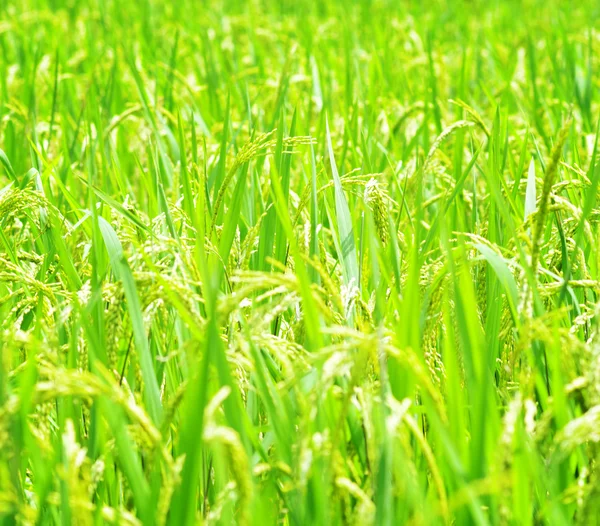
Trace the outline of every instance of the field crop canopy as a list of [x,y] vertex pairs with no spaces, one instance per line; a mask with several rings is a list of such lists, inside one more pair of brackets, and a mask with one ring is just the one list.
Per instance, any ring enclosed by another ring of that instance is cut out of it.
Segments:
[[600,521],[600,93],[600,5],[597,1],[517,0],[0,0],[0,526],[19,525],[320,525],[593,525]]

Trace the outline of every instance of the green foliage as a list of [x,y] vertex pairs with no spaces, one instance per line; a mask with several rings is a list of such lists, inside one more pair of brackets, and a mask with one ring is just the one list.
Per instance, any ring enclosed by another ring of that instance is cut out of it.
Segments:
[[216,1],[0,0],[0,524],[286,524],[531,524],[596,524],[600,515],[600,226],[598,153],[600,43],[598,3],[548,1],[234,0]]

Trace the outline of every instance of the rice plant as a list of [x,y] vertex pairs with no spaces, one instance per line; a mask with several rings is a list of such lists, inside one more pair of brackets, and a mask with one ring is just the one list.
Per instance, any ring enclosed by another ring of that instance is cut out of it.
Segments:
[[525,0],[396,2],[389,0],[139,0],[0,0],[0,524],[250,525],[593,524],[600,522],[600,229],[598,137],[600,118],[600,5],[593,1]]

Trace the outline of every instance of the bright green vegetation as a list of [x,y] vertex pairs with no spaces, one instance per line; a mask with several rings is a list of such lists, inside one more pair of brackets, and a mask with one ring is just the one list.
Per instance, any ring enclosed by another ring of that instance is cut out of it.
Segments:
[[598,2],[508,1],[373,1],[0,0],[0,524],[290,525],[595,524],[600,516],[600,214],[597,140],[600,39]]

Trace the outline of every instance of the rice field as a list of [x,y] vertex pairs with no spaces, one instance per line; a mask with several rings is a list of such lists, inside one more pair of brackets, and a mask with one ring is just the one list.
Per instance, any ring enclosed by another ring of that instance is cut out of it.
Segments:
[[600,235],[599,170],[600,4],[591,0],[428,0],[424,2],[380,0],[0,0],[0,525],[468,525],[593,525],[600,522]]

